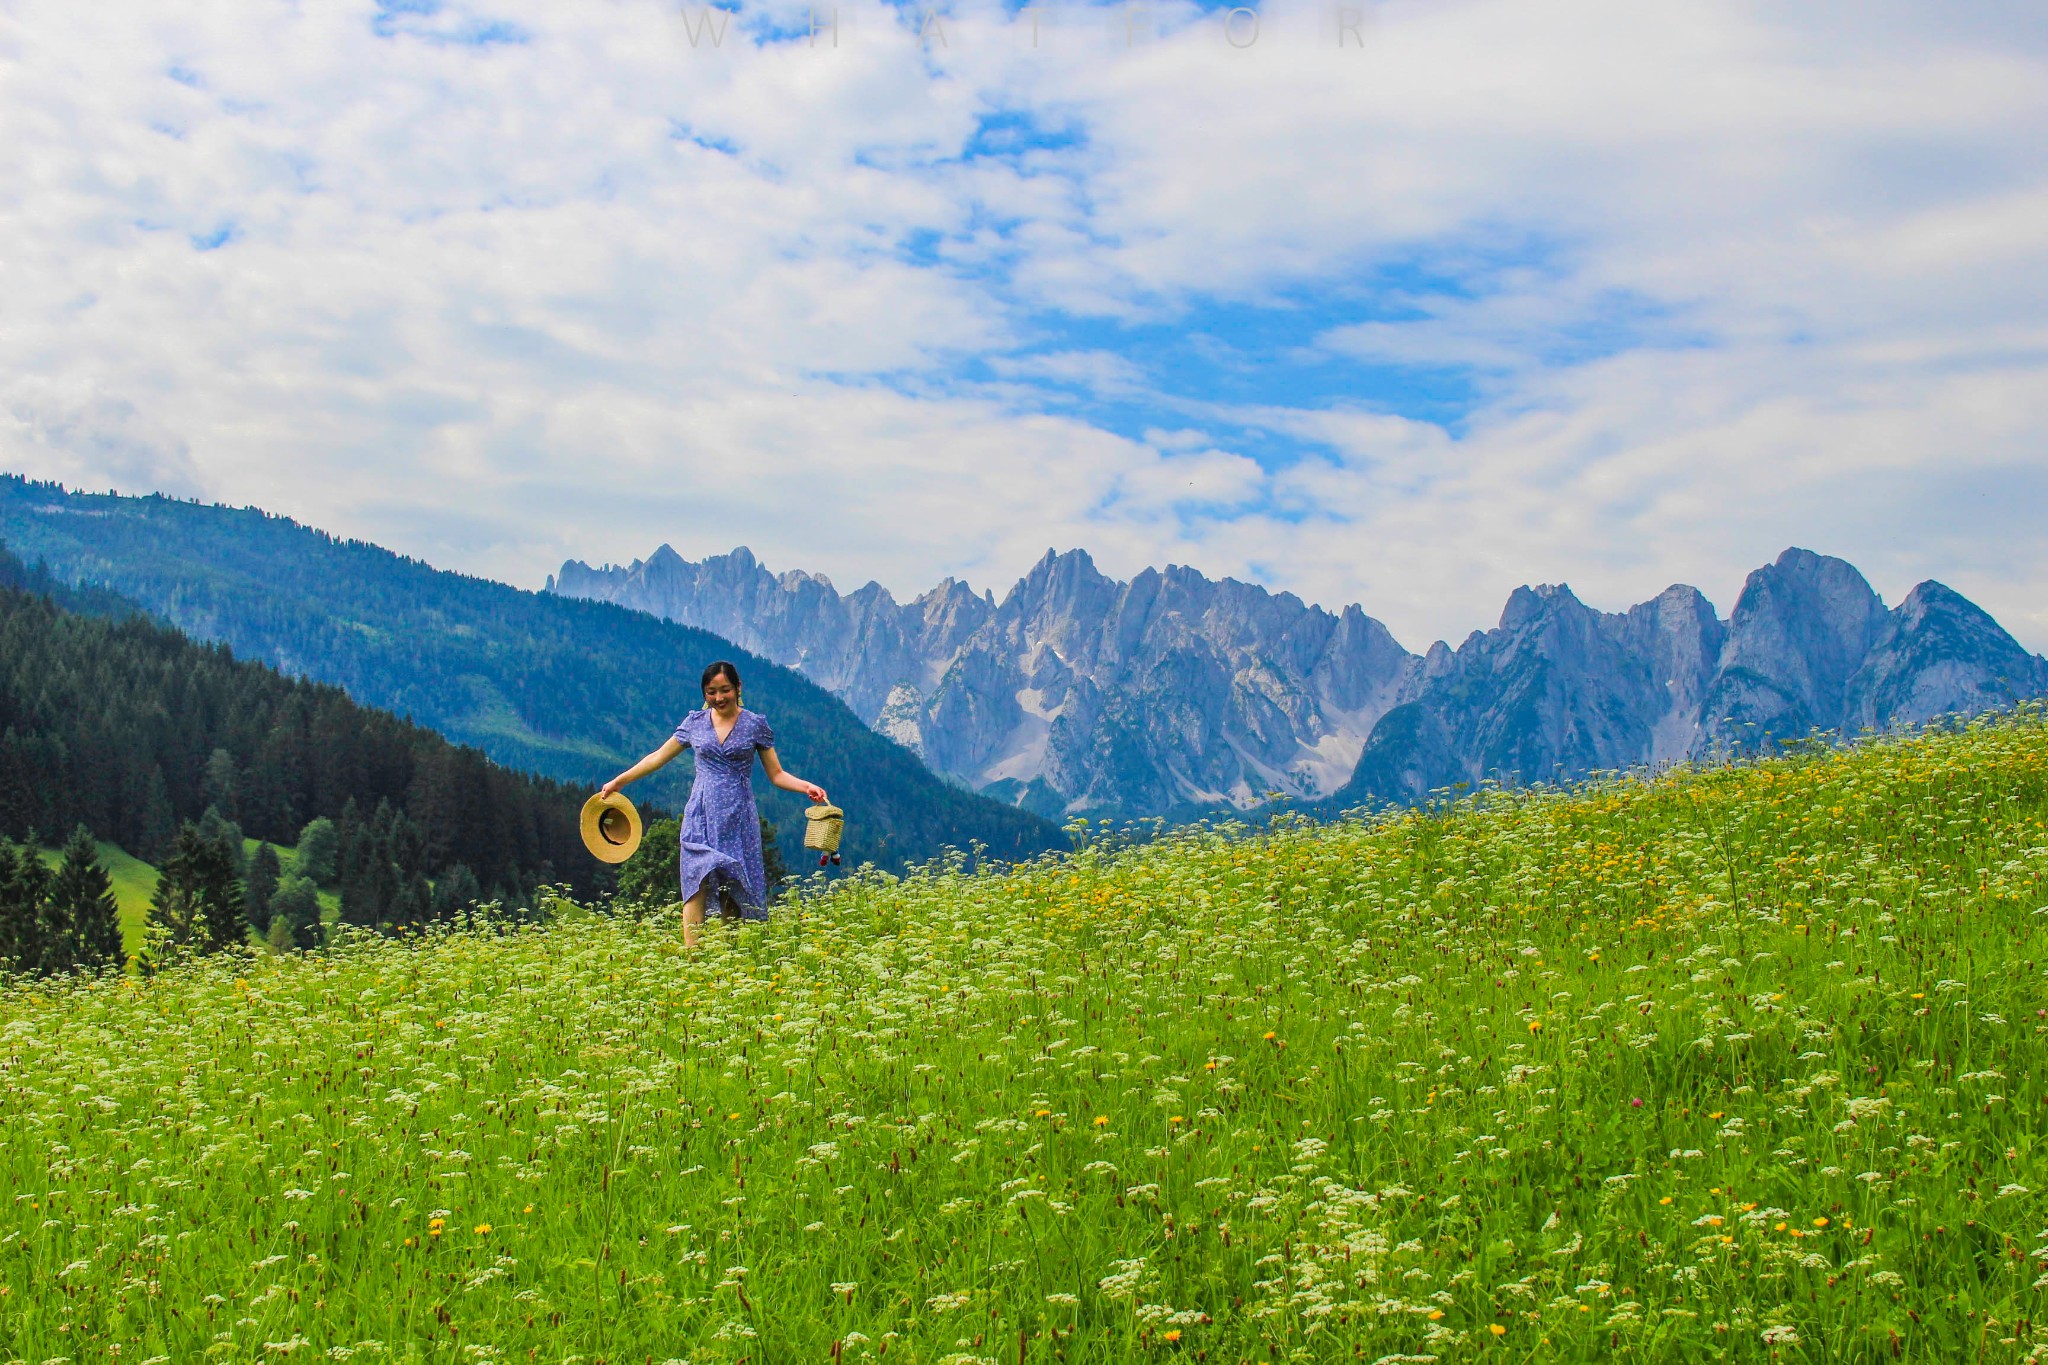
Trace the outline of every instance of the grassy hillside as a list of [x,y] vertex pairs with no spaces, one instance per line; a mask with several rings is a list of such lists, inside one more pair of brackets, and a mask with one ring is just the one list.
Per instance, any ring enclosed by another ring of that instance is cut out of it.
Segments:
[[[848,812],[848,853],[893,869],[978,840],[1001,858],[1027,857],[1065,841],[1045,819],[948,785],[905,749],[870,730],[841,701],[793,671],[747,654],[719,637],[615,606],[537,593],[448,572],[361,542],[345,541],[258,510],[203,506],[167,498],[80,494],[0,474],[0,538],[29,563],[45,559],[58,579],[110,588],[201,640],[219,641],[290,674],[340,686],[362,703],[410,718],[511,768],[594,787],[666,739],[687,712],[701,705],[700,671],[712,659],[729,658],[742,667],[747,705],[770,718],[787,768],[824,786]],[[680,811],[693,772],[688,756],[633,789],[635,800]],[[788,851],[800,847],[806,799],[760,785],[762,804]]]
[[0,1180],[23,1194],[1,1211],[0,1315],[20,1358],[235,1359],[742,1361],[2039,1361],[2048,1006],[2048,725],[2040,711],[1954,733],[1559,793],[1481,794],[1448,811],[1325,827],[1188,830],[1134,850],[1099,846],[1005,874],[850,878],[686,955],[673,924],[577,916],[507,937],[360,942],[333,955],[209,964],[119,986],[20,989],[0,998]]
[[[129,854],[117,845],[101,841],[96,844],[101,862],[108,871],[119,906],[124,949],[132,958],[142,947],[142,930],[159,875],[155,867]],[[330,924],[339,918],[339,900],[337,892],[321,888],[317,894],[325,918]],[[278,854],[282,870],[286,875],[296,871],[297,849],[272,845]],[[46,865],[55,868],[62,862],[61,849],[45,847],[38,851]],[[258,845],[258,840],[244,838],[245,855],[253,855]]]

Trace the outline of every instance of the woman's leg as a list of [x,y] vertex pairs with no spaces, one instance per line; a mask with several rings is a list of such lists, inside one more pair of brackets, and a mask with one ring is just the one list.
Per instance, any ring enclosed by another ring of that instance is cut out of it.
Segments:
[[684,944],[686,949],[694,950],[699,946],[700,930],[705,918],[705,888],[702,884],[683,904],[682,917]]

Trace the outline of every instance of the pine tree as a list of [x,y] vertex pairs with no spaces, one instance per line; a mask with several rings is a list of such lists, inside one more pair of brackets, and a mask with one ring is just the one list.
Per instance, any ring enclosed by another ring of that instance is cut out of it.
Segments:
[[482,889],[473,873],[465,864],[456,863],[438,878],[433,890],[432,913],[435,920],[445,923],[455,923],[468,918],[476,902],[482,899]]
[[219,845],[229,858],[231,868],[238,879],[246,875],[247,863],[243,833],[239,825],[225,816],[217,805],[209,805],[198,823],[201,834]]
[[421,830],[425,861],[432,866],[445,868],[458,858],[457,849],[477,842],[463,835],[473,827],[479,812],[480,783],[464,781],[462,751],[450,747],[422,755],[407,790],[405,813]]
[[242,894],[225,847],[219,840],[208,838],[189,821],[179,828],[171,856],[163,862],[149,917],[171,946],[210,953],[245,941]]
[[433,918],[432,892],[428,881],[423,875],[416,873],[401,883],[389,916],[392,926],[400,928],[419,928],[427,924]]
[[239,818],[242,781],[239,767],[232,753],[223,748],[214,748],[207,762],[202,779],[202,788],[205,799],[229,819]]
[[40,783],[30,746],[10,724],[0,736],[0,836],[25,836],[34,824],[38,806],[37,793]]
[[247,943],[248,932],[244,889],[237,870],[236,854],[241,851],[239,832],[230,827],[234,841],[231,846],[225,833],[205,840],[197,869],[200,882],[207,951],[218,951]]
[[[78,965],[75,952],[75,929],[71,906],[56,894],[56,874],[50,873],[42,878],[42,889],[35,901],[35,940],[40,948],[40,960],[36,969],[43,976],[69,973]],[[41,865],[41,859],[32,848],[23,852]]]
[[409,911],[407,885],[413,851],[403,817],[387,799],[381,799],[371,818],[365,822],[364,850],[359,871],[362,898],[374,925],[387,931],[403,924]]
[[[16,851],[10,842],[0,837],[0,972],[22,971],[21,962],[33,937],[35,921],[32,916],[23,914],[18,899],[18,885],[19,870]],[[41,944],[35,943],[36,958],[40,962]]]
[[199,884],[192,862],[203,842],[196,828],[189,821],[178,828],[170,854],[162,861],[148,916],[149,925],[161,935],[166,946],[177,948],[197,947],[203,923]]
[[68,954],[71,966],[89,972],[120,966],[125,960],[118,906],[107,871],[101,863],[91,833],[81,823],[64,846],[62,862],[51,884],[49,902],[60,907],[68,926]]
[[386,884],[395,881],[395,872],[384,853],[375,830],[366,823],[342,826],[350,831],[342,840],[339,875],[341,921],[358,927],[371,928],[381,923],[391,898],[391,887]]
[[356,801],[350,797],[336,825],[338,847],[336,879],[340,890],[340,917],[343,923],[370,929],[380,924],[393,892],[385,883],[395,879],[375,821],[362,819]]
[[362,836],[365,832],[365,823],[358,801],[351,795],[345,802],[335,825],[337,843],[335,874],[337,880],[346,880],[353,872],[352,858],[360,856]]
[[307,823],[301,832],[297,846],[296,871],[316,884],[330,884],[336,879],[339,847],[335,822],[325,817],[318,817]]
[[240,818],[246,828],[264,839],[281,840],[300,828],[301,823],[295,791],[299,783],[280,743],[267,742],[245,777],[240,802]]
[[43,904],[47,894],[48,874],[32,844],[19,850],[0,840],[0,972],[41,973],[51,948],[44,939]]
[[427,841],[424,832],[418,824],[402,811],[391,809],[389,825],[389,844],[392,860],[404,878],[423,873],[427,865],[426,851]]
[[321,910],[314,884],[305,878],[289,874],[281,879],[271,900],[271,943],[277,947],[281,938],[284,946],[303,949],[318,948],[322,939]]
[[246,902],[247,913],[251,925],[260,936],[267,933],[271,918],[270,901],[276,889],[281,873],[281,865],[276,851],[268,842],[260,844],[250,859],[246,876],[247,897]]
[[400,871],[396,863],[384,850],[389,847],[381,840],[374,840],[373,855],[366,874],[367,900],[372,923],[380,928],[390,928],[400,910],[404,887]]
[[126,844],[146,860],[160,861],[173,851],[178,831],[178,823],[161,766],[152,763],[144,775],[134,843]]

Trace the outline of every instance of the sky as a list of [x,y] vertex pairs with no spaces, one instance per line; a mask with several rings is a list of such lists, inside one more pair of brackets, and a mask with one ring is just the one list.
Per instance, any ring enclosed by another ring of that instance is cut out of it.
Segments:
[[1610,611],[1687,581],[1728,611],[1747,573],[1795,544],[1854,562],[1890,603],[1934,577],[1981,603],[2031,649],[2048,650],[2048,13],[2037,1],[1270,0],[1263,5],[753,3],[720,14],[672,0],[0,0],[0,468],[71,485],[256,506],[456,569],[535,588],[566,559],[627,563],[666,542],[691,559],[747,545],[767,564],[913,596],[948,575],[1001,593],[1048,548],[1084,547],[1112,575],[1178,562],[1379,616],[1411,650],[1491,626],[1517,584],[1560,581]]

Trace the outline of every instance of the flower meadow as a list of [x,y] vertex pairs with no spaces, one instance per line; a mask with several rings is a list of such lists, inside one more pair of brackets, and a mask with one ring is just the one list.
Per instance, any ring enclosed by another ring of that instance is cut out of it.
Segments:
[[1004,870],[953,860],[901,879],[867,871],[799,888],[767,926],[712,930],[686,954],[673,914],[600,913],[564,903],[546,927],[393,940],[354,936],[326,953],[230,956],[136,977],[9,985],[0,1000],[0,1361],[711,1362],[2048,1360],[2043,1056],[2048,1000],[2048,722],[2030,710],[1854,747],[1548,789],[1470,792],[1426,812],[1187,829],[1141,842],[1103,831],[1076,852]]

